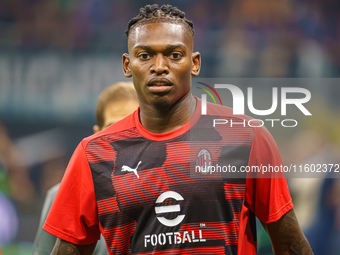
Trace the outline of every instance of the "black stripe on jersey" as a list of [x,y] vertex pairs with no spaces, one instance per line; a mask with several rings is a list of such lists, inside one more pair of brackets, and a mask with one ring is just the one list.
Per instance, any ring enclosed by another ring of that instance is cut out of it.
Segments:
[[95,192],[96,199],[97,201],[113,197],[115,194],[114,188],[113,187],[111,178],[112,172],[114,168],[114,162],[112,161],[106,161],[108,162],[90,163],[90,166],[92,174]]
[[175,190],[184,196],[183,212],[186,216],[184,219],[183,223],[212,222],[217,222],[222,220],[225,221],[232,221],[234,217],[233,210],[234,206],[239,208],[238,213],[242,207],[236,205],[242,203],[242,199],[225,200],[224,180],[218,179],[220,180],[213,179],[205,180],[195,179],[190,181],[186,182],[179,183],[173,186]]
[[[234,200],[224,200],[224,203],[211,201],[204,201],[204,204],[198,204],[200,203],[195,204],[191,203],[191,204],[183,208],[183,212],[186,216],[183,221],[183,224],[187,223],[208,222],[220,222],[222,219],[227,222],[234,220],[234,214],[231,203],[242,204],[243,200],[241,199],[236,199]],[[220,217],[222,213],[225,217]]]
[[223,146],[221,149],[220,155],[218,159],[218,164],[221,166],[235,166],[238,172],[236,173],[229,174],[229,173],[222,174],[222,177],[226,177],[231,176],[231,178],[246,178],[247,173],[245,172],[240,172],[240,168],[243,166],[244,167],[248,166],[251,147],[249,146]]
[[225,254],[228,255],[236,255],[237,253],[238,246],[236,245],[229,245],[225,247]]
[[246,178],[230,178],[228,179],[224,179],[227,184],[246,184]]
[[101,226],[102,224],[103,229],[111,229],[111,228],[127,224],[132,222],[135,221],[126,215],[120,212],[115,212],[117,213],[111,213],[103,215],[99,215],[99,219]]
[[[210,127],[204,128],[194,126],[196,127],[192,128],[189,132],[190,136],[190,141],[210,141],[208,142],[215,141],[220,141],[222,138],[220,134],[214,129]],[[208,134],[210,135],[207,135]]]
[[154,168],[161,167],[165,161],[166,157],[166,142],[161,142],[149,141],[142,137],[138,138],[133,138],[124,140],[116,141],[111,144],[117,153],[117,158],[115,164],[115,170],[114,175],[116,176],[124,174],[128,174],[129,172],[120,171],[124,165],[125,165],[131,168],[135,168],[141,160],[141,165],[139,166],[138,171],[142,171],[148,169]]
[[252,233],[252,237],[253,235],[255,246],[257,243],[257,234],[256,219],[255,215],[250,209],[249,211],[249,218],[250,226]]

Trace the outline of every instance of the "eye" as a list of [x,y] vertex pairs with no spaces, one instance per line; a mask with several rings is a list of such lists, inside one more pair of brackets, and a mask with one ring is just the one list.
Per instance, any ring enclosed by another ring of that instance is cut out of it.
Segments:
[[181,59],[183,55],[181,53],[175,52],[170,54],[170,58],[174,59],[175,60]]
[[147,60],[151,57],[150,54],[146,53],[142,53],[138,55],[138,58],[142,60]]

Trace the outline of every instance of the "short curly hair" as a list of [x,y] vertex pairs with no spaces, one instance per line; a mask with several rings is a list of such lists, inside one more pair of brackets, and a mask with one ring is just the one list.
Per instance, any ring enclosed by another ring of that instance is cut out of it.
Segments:
[[139,14],[128,22],[128,27],[126,31],[126,36],[128,37],[131,31],[131,28],[136,26],[141,25],[158,22],[166,22],[178,24],[185,24],[186,28],[194,35],[194,26],[193,22],[189,20],[185,17],[185,13],[177,8],[170,5],[163,5],[159,8],[157,4],[147,5],[139,10]]

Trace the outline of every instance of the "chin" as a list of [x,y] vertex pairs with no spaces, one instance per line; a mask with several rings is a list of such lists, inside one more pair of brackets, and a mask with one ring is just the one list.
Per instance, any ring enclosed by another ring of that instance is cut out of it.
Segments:
[[161,101],[153,103],[153,105],[156,109],[165,110],[170,108],[172,104],[169,101],[165,100],[163,101]]

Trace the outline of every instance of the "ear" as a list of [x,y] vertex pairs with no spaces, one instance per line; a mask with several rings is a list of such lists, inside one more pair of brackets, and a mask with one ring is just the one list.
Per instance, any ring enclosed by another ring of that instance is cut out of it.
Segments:
[[122,56],[122,64],[123,68],[124,76],[129,78],[132,77],[131,71],[130,68],[130,61],[129,54],[125,53]]
[[93,128],[93,132],[94,134],[100,131],[100,127],[98,125],[94,125]]
[[199,52],[196,52],[192,54],[192,69],[191,73],[193,76],[197,76],[199,74],[201,66],[201,56]]

